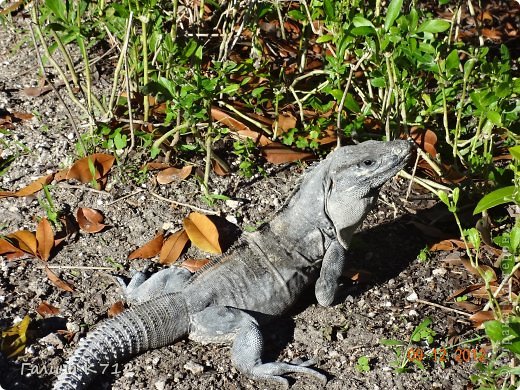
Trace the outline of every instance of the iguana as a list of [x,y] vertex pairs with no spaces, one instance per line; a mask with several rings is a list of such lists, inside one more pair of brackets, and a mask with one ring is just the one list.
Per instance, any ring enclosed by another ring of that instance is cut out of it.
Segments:
[[288,373],[302,373],[316,377],[321,382],[326,383],[326,376],[309,367],[309,363],[262,362],[263,339],[259,328],[264,321],[272,320],[287,311],[304,291],[313,288],[319,305],[330,306],[333,302],[346,259],[346,250],[355,231],[375,203],[381,186],[403,168],[412,149],[411,142],[401,140],[388,142],[367,141],[357,145],[338,148],[304,175],[299,189],[273,219],[254,232],[244,232],[235,245],[209,267],[205,266],[193,274],[181,267],[171,267],[154,274],[147,281],[143,273],[136,273],[126,288],[127,298],[137,304],[117,316],[102,323],[84,338],[66,364],[54,385],[55,390],[87,388],[92,379],[110,365],[150,349],[166,346],[185,336],[200,342],[232,342],[231,361],[241,373],[256,380],[270,380],[288,388],[288,380],[281,376]]

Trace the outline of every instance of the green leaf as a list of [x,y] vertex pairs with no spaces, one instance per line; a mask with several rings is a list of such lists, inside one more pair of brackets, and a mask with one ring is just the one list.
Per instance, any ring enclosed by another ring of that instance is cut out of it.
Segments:
[[231,84],[229,85],[220,91],[220,93],[225,94],[232,94],[236,92],[240,87],[240,85],[238,84]]
[[501,126],[502,122],[500,113],[499,113],[495,111],[487,111],[486,113],[486,117],[494,124],[498,126]]
[[194,54],[197,49],[198,46],[196,41],[192,39],[191,38],[184,50],[183,55],[185,58],[189,58]]
[[328,20],[333,21],[335,20],[335,13],[334,0],[324,0],[323,2],[324,10],[326,17]]
[[296,20],[302,21],[307,19],[306,18],[305,14],[302,11],[295,9],[288,12],[288,16]]
[[513,227],[510,233],[510,242],[509,246],[513,254],[516,254],[517,250],[520,245],[520,227],[516,226],[514,227]]
[[447,206],[449,207],[450,205],[448,194],[444,191],[441,190],[437,192],[437,195],[442,202]]
[[380,342],[380,344],[387,346],[404,346],[407,344],[404,342],[399,340],[391,339],[381,339]]
[[465,231],[465,233],[469,241],[477,250],[480,246],[481,241],[480,240],[480,234],[479,232],[476,228],[472,228]]
[[387,31],[392,26],[399,15],[402,7],[403,1],[404,0],[392,0],[389,5],[388,7],[386,16],[384,24],[384,30]]
[[378,88],[382,88],[386,87],[386,81],[384,77],[378,77],[370,80],[371,85]]
[[440,19],[437,19],[433,20],[428,20],[424,22],[419,26],[418,31],[419,32],[435,33],[442,32],[450,28],[450,23],[446,21]]
[[65,2],[62,0],[46,0],[45,2],[47,7],[53,12],[55,16],[64,21],[67,21],[66,14]]
[[359,15],[355,15],[352,21],[355,27],[368,26],[375,28],[375,27],[371,21]]
[[492,321],[486,321],[484,324],[485,331],[487,335],[492,342],[499,342],[503,340],[505,336],[503,330],[503,325],[500,321],[494,320],[490,320]]
[[373,27],[369,26],[361,26],[357,27],[354,27],[350,32],[352,35],[357,36],[367,36],[376,33],[376,31]]
[[446,60],[446,70],[458,69],[460,64],[459,55],[457,49],[453,49],[447,57]]
[[519,161],[520,161],[520,145],[519,145],[509,148],[509,151],[514,158]]
[[345,99],[345,101],[344,103],[346,108],[347,108],[351,111],[356,113],[360,113],[361,111],[361,109],[359,105],[353,97],[352,94],[348,93]]
[[328,34],[326,35],[321,36],[316,39],[316,43],[319,43],[317,44],[328,42],[333,40],[335,36]]
[[477,214],[496,206],[503,204],[508,203],[513,201],[513,195],[515,190],[515,186],[510,186],[498,189],[486,195],[479,201],[473,212],[473,215]]

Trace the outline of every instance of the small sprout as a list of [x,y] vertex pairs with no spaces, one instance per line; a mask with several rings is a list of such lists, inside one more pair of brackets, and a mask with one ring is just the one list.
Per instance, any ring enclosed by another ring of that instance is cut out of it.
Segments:
[[360,372],[368,372],[371,370],[370,363],[370,358],[366,356],[362,356],[358,358],[357,363],[355,366],[356,370]]

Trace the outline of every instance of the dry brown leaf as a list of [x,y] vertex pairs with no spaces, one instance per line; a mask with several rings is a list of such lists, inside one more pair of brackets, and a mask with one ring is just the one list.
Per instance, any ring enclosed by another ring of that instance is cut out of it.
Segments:
[[34,115],[30,113],[18,112],[14,111],[16,112],[12,112],[12,115],[16,118],[22,121],[31,119],[35,116]]
[[41,190],[43,186],[49,184],[53,180],[54,174],[51,174],[37,179],[26,186],[17,191],[0,191],[0,198],[13,196],[20,197],[31,195]]
[[[278,127],[278,134],[287,132],[289,130],[296,127],[297,120],[292,113],[288,112],[287,113],[283,113],[278,116],[278,121],[277,119]],[[274,123],[273,127],[273,131],[274,131],[276,126]]]
[[231,116],[225,112],[217,108],[211,107],[211,115],[213,120],[219,122],[227,127],[232,130],[238,131],[247,130],[252,130],[248,126],[236,119]]
[[[469,294],[473,297],[483,299],[488,298],[488,294],[484,284],[480,288],[476,289]],[[494,295],[498,289],[498,286],[492,285],[490,285],[490,290]],[[498,296],[503,296],[507,294],[507,290],[503,291],[505,290],[501,290]]]
[[90,233],[95,233],[100,231],[104,229],[106,225],[102,223],[104,218],[100,211],[90,208],[83,208],[79,207],[77,211],[76,218],[80,228],[84,231]]
[[183,180],[187,178],[192,172],[193,166],[189,165],[179,169],[180,168],[170,167],[165,169],[159,172],[156,177],[158,184],[168,184],[174,181],[179,180]]
[[[471,273],[476,276],[480,276],[480,274],[476,268],[472,266],[470,261],[469,260],[465,258],[461,258],[462,263],[465,268]],[[479,265],[479,267],[483,273],[491,272],[493,276],[491,277],[490,282],[493,282],[497,280],[496,274],[494,270],[494,269],[489,266],[485,265]]]
[[133,259],[146,259],[151,258],[159,254],[163,245],[164,237],[164,232],[159,232],[154,238],[146,243],[141,247],[135,250],[129,254],[128,259],[132,260]]
[[494,318],[494,316],[493,311],[489,310],[491,311],[479,311],[470,316],[469,318],[473,323],[474,327],[479,328],[481,327],[484,322],[495,319]]
[[502,34],[499,30],[486,28],[483,28],[481,31],[482,35],[486,38],[490,39],[491,40],[501,41],[502,39]]
[[222,251],[219,242],[219,234],[218,230],[212,221],[206,216],[196,212],[191,212],[188,217],[183,220],[183,225],[186,232],[193,244],[200,249],[207,252],[220,254]]
[[125,310],[124,303],[121,301],[117,301],[108,309],[107,313],[110,318],[112,318],[116,316]]
[[458,301],[454,302],[455,305],[469,313],[475,313],[481,309],[481,305],[477,305],[473,303],[466,301]]
[[485,285],[481,284],[474,284],[469,286],[468,286],[458,289],[451,294],[447,299],[446,297],[446,301],[450,301],[455,298],[459,296],[465,295],[479,289],[483,286]]
[[411,128],[410,133],[411,138],[425,151],[433,157],[437,155],[436,147],[435,146],[437,142],[437,135],[432,130],[420,128],[415,126]]
[[[105,176],[110,170],[115,160],[115,157],[111,155],[102,153],[98,153],[86,157],[76,161],[68,171],[66,178],[69,179],[75,179],[83,183],[88,183],[94,180],[97,180]],[[90,170],[90,165],[89,161],[91,161],[95,171],[93,176]]]
[[25,252],[35,256],[37,255],[37,244],[36,237],[34,233],[26,230],[20,230],[22,231],[17,231],[6,236],[7,238],[11,239],[16,242],[17,247]]
[[168,265],[173,263],[179,258],[187,243],[189,239],[187,234],[183,229],[174,233],[167,238],[164,242],[160,252],[159,258],[159,262],[162,264]]
[[274,142],[262,148],[262,153],[266,160],[273,164],[279,164],[297,161],[313,157],[314,155],[311,153],[296,151],[289,148],[277,142]]
[[27,96],[32,97],[38,97],[48,92],[52,91],[52,87],[49,85],[41,87],[27,87],[23,89],[23,93]]
[[51,305],[47,302],[43,301],[38,307],[36,310],[40,316],[45,317],[43,318],[47,317],[54,316],[60,313],[60,309]]
[[215,160],[213,160],[212,163],[212,167],[214,172],[219,176],[226,176],[229,172],[223,167]]
[[[446,240],[443,240],[439,242],[432,245],[429,250],[432,251],[451,251],[457,249],[465,249],[465,245],[463,241],[455,239],[450,239]],[[472,247],[470,244],[470,248]]]
[[2,238],[0,238],[0,255],[6,256],[7,260],[12,260],[23,256],[27,253],[23,251],[12,244],[8,241]]
[[198,271],[201,268],[210,262],[210,260],[208,259],[188,259],[183,262],[180,266],[185,268],[189,270],[189,271],[193,273]]
[[165,169],[171,167],[171,165],[167,163],[161,162],[149,162],[145,164],[144,167],[149,170],[160,170]]
[[247,138],[251,139],[257,144],[261,146],[265,146],[270,144],[274,141],[272,141],[264,135],[252,130],[240,130],[236,132],[241,139],[245,139]]
[[42,218],[39,223],[36,231],[37,251],[38,257],[46,262],[50,256],[50,253],[54,245],[54,233],[50,224],[47,218]]
[[66,291],[72,292],[74,291],[72,286],[68,283],[59,278],[50,268],[46,267],[45,268],[47,276],[52,283],[58,287]]

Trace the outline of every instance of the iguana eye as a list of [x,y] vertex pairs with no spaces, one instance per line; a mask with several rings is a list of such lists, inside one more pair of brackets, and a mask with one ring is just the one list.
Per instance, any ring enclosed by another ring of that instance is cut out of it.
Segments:
[[371,166],[374,162],[375,161],[371,160],[368,159],[363,161],[363,165],[367,167]]

